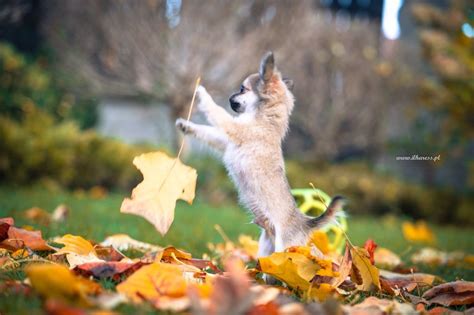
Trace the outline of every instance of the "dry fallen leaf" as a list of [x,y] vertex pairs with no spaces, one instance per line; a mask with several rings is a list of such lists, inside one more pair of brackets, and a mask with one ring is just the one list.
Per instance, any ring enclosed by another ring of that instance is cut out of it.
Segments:
[[353,276],[357,279],[353,279],[357,286],[359,290],[366,291],[372,291],[376,289],[380,289],[379,271],[375,266],[371,264],[370,260],[370,256],[366,249],[357,247],[351,247],[350,251],[352,256]]
[[101,291],[100,285],[92,281],[76,276],[64,266],[55,264],[34,264],[26,267],[25,271],[30,281],[33,288],[41,295],[47,298],[51,298],[66,302],[70,302],[80,305],[86,306],[90,305],[88,298],[89,296],[97,294]]
[[245,253],[252,259],[256,259],[258,251],[258,241],[255,240],[251,237],[247,235],[240,235],[238,239],[239,244],[242,248]]
[[156,262],[146,266],[142,267],[123,282],[117,286],[117,291],[125,295],[135,302],[140,302],[144,299],[147,300],[151,300],[159,298],[163,296],[177,298],[185,296],[187,287],[185,278],[183,276],[183,271],[178,266],[170,264]]
[[15,225],[14,224],[14,219],[11,217],[7,217],[3,218],[0,218],[0,223],[6,223],[10,225],[11,226]]
[[332,285],[337,288],[347,279],[348,275],[349,276],[352,269],[352,257],[351,255],[349,246],[346,245],[345,253],[340,264],[339,265],[339,271],[338,269],[339,275],[333,280]]
[[80,236],[70,235],[72,234],[67,234],[62,237],[54,240],[54,242],[65,245],[56,252],[59,254],[69,254],[71,253],[86,256],[90,254],[94,254],[95,256],[95,251],[93,246],[91,243]]
[[91,243],[80,236],[70,235],[72,234],[67,234],[60,238],[53,240],[57,243],[65,245],[57,251],[55,255],[60,255],[65,254],[71,270],[77,266],[87,263],[100,262],[104,261],[98,257],[93,245]]
[[50,213],[41,208],[37,207],[33,207],[24,211],[24,215],[25,219],[35,222],[40,224],[47,225],[51,222],[51,217]]
[[57,222],[64,222],[68,218],[70,210],[66,205],[62,204],[59,204],[53,212],[51,216],[52,221]]
[[402,227],[403,235],[405,239],[411,242],[416,242],[432,244],[436,243],[435,235],[424,221],[419,221],[414,224],[410,222],[406,221],[407,222],[403,222]]
[[105,261],[101,262],[94,262],[82,264],[75,267],[75,271],[76,271],[85,276],[93,276],[97,278],[111,278],[118,281],[123,274],[130,275],[141,267],[143,263],[139,261],[124,261],[116,262],[110,261],[108,262]]
[[323,231],[319,230],[314,230],[316,231],[312,232],[309,238],[308,243],[309,246],[313,245],[317,247],[322,253],[322,254],[326,255],[330,253],[332,251],[327,234]]
[[197,174],[195,169],[185,165],[177,158],[172,158],[162,152],[152,152],[135,157],[133,164],[142,172],[144,179],[132,192],[132,199],[126,198],[123,202],[121,208],[121,212],[126,213],[130,213],[144,217],[153,224],[162,235],[166,234],[174,218],[174,211],[177,199],[182,199],[191,204],[194,198]]
[[348,315],[354,314],[369,314],[373,315],[396,314],[417,314],[416,310],[414,309],[413,305],[406,303],[401,303],[395,300],[380,299],[372,296],[365,299],[362,303],[351,306],[348,305],[343,307],[345,311]]
[[439,285],[425,292],[422,297],[432,304],[439,304],[444,306],[463,305],[468,305],[474,303],[474,282],[464,281],[456,281]]
[[19,249],[25,246],[33,250],[43,251],[46,250],[53,250],[46,242],[42,237],[41,231],[29,231],[11,226],[8,230],[8,239],[3,241],[2,244],[7,244],[7,246],[10,246],[15,250]]
[[94,248],[96,254],[98,258],[99,258],[106,261],[119,261],[126,257],[125,256],[125,255],[116,249],[112,246],[108,246],[96,245]]
[[133,249],[143,251],[161,251],[164,249],[158,246],[143,242],[136,240],[125,234],[116,234],[108,237],[100,244],[103,246],[112,246],[118,250],[122,251],[127,250]]
[[401,261],[400,257],[391,251],[385,248],[384,248],[379,247],[375,249],[374,256],[374,261],[376,266],[380,268],[393,269],[401,265],[402,261]]
[[0,242],[8,238],[8,231],[11,225],[7,223],[0,223]]
[[317,281],[311,281],[316,277],[332,278],[338,276],[338,273],[332,270],[332,261],[321,259],[311,256],[309,247],[291,247],[285,252],[276,252],[267,257],[258,258],[259,268],[262,272],[272,276],[282,281],[295,290],[300,291],[305,297],[312,298],[316,298],[322,300],[334,291],[331,285],[327,283],[321,283]]
[[384,283],[384,284],[389,286],[393,289],[400,289],[402,288],[409,292],[411,292],[416,288],[424,289],[428,287],[432,286],[435,280],[441,280],[433,275],[424,273],[420,273],[402,274],[391,272],[384,270],[380,270],[380,278]]
[[375,261],[374,260],[374,253],[376,249],[379,246],[371,239],[369,239],[365,242],[364,247],[366,250],[368,252],[371,264],[374,265]]

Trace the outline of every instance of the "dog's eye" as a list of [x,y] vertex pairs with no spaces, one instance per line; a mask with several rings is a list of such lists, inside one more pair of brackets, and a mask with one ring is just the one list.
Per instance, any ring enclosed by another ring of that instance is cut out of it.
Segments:
[[244,86],[242,85],[240,88],[240,93],[244,93],[246,90]]

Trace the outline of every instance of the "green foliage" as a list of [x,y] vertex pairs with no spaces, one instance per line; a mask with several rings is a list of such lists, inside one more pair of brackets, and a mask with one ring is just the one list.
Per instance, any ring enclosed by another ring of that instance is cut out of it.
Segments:
[[145,151],[145,147],[133,147],[118,141],[102,137],[92,131],[82,132],[74,122],[68,121],[57,123],[49,114],[31,107],[23,116],[19,122],[9,118],[0,116],[0,179],[11,184],[25,184],[42,180],[51,180],[59,184],[69,187],[82,187],[86,188],[96,185],[100,185],[111,188],[131,188],[139,179],[139,174],[132,164],[133,157]]
[[67,92],[50,70],[46,57],[40,57],[36,59],[32,59],[25,56],[16,51],[11,45],[0,42],[0,104],[0,115],[7,116],[16,120],[20,120],[27,111],[31,110],[31,107],[38,107],[53,115],[54,118],[59,120],[68,119],[74,119],[80,124],[81,128],[88,128],[94,126],[97,120],[97,105],[95,100],[88,98],[77,98],[72,94]]

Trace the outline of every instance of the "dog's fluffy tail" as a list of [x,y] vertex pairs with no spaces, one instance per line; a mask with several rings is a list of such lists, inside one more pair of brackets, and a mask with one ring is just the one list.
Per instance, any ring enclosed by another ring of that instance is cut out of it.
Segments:
[[342,213],[342,209],[345,203],[345,198],[341,196],[336,196],[332,198],[332,199],[325,212],[320,215],[320,216],[308,219],[307,224],[310,230],[323,228],[327,224],[334,220],[338,214],[338,213]]

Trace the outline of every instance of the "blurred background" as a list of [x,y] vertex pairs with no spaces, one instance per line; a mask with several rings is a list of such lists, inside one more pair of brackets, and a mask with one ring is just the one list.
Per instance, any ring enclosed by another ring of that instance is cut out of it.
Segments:
[[[228,108],[228,96],[238,89],[243,78],[256,71],[262,54],[268,50],[274,51],[278,65],[284,76],[294,79],[296,103],[285,148],[288,176],[293,187],[309,187],[309,181],[330,194],[341,193],[350,199],[350,214],[394,215],[443,223],[474,225],[474,5],[470,0],[303,0],[299,1],[251,0],[162,1],[88,0],[9,0],[0,3],[0,179],[3,187],[42,187],[75,191],[116,191],[125,196],[141,178],[131,162],[136,154],[161,148],[174,155],[181,139],[174,127],[175,118],[186,116],[197,76],[201,76],[203,84],[223,107]],[[186,152],[183,161],[199,170],[198,196],[208,205],[236,204],[235,190],[215,157],[199,144],[193,143]],[[202,120],[197,113],[192,120]]]

